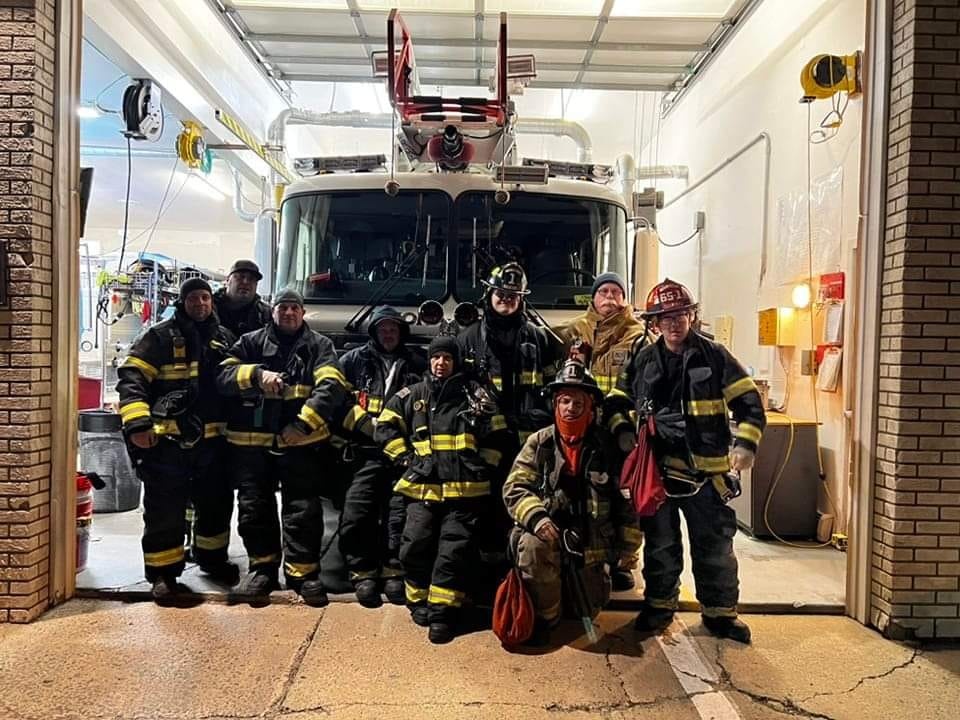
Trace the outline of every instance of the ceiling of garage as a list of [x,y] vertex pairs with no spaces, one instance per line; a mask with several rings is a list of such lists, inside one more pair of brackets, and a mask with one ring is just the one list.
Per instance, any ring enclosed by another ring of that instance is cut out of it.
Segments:
[[209,0],[220,12],[269,75],[282,82],[383,82],[372,75],[370,52],[386,49],[386,21],[389,10],[398,6],[413,36],[418,73],[423,84],[459,86],[486,86],[494,64],[499,11],[508,11],[508,44],[510,54],[535,54],[539,74],[530,87],[604,89],[676,93],[683,90],[756,0]]

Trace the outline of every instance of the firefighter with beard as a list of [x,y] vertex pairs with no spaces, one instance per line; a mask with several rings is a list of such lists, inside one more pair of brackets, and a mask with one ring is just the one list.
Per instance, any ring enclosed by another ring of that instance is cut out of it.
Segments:
[[146,579],[152,583],[152,595],[159,604],[174,602],[178,594],[188,590],[177,582],[185,566],[184,517],[189,501],[194,504],[196,525],[192,552],[202,571],[219,581],[232,586],[240,578],[237,566],[227,560],[233,497],[229,475],[224,471],[223,412],[215,382],[219,364],[236,338],[220,325],[213,309],[211,287],[204,279],[194,278],[186,280],[181,286],[174,316],[149,328],[134,343],[117,373],[120,413],[130,454],[144,486],[144,528],[142,543]]
[[246,333],[258,330],[270,322],[271,314],[271,307],[259,297],[256,291],[262,275],[256,263],[250,260],[241,259],[234,262],[229,271],[226,284],[213,295],[216,311],[222,325],[230,330],[238,337]]
[[[494,498],[498,499],[513,458],[529,435],[551,423],[551,416],[542,392],[546,376],[553,375],[558,349],[544,329],[536,326],[526,318],[524,297],[530,293],[525,273],[519,263],[511,262],[494,268],[483,282],[487,289],[481,301],[482,319],[465,329],[457,339],[467,372],[491,389],[496,398],[501,413],[492,420],[491,430],[496,432],[495,446],[503,460],[492,477]],[[485,518],[481,546],[483,556],[495,565],[502,564],[505,555],[506,539],[512,524],[499,501],[494,499]]]
[[[704,626],[714,635],[746,643],[751,642],[750,628],[736,617],[739,593],[738,566],[732,542],[737,529],[734,509],[725,504],[739,492],[738,482],[727,473],[750,469],[767,420],[754,382],[727,349],[694,331],[698,305],[688,288],[667,278],[648,293],[645,315],[660,333],[660,339],[637,352],[618,380],[617,387],[607,396],[608,425],[623,447],[636,435],[631,413],[653,417],[656,431],[653,447],[668,497],[653,516],[643,519],[645,601],[634,627],[652,633],[668,627],[678,606],[683,553],[679,514],[683,512],[688,530],[693,573]],[[738,426],[736,436],[731,438],[729,414]]]
[[[289,288],[276,295],[271,323],[258,331],[245,334],[231,349],[218,377],[218,387],[223,395],[230,397],[226,436],[232,448],[234,472],[238,487],[238,526],[248,554],[248,574],[237,589],[240,596],[263,599],[279,587],[278,574],[282,559],[287,588],[295,590],[309,606],[324,606],[329,600],[319,576],[323,522],[320,495],[325,481],[331,483],[340,457],[329,441],[333,432],[372,437],[372,421],[355,402],[338,362],[332,341],[309,328],[304,321],[303,297]],[[278,483],[281,495],[281,522],[278,526],[276,499]]]
[[489,432],[489,421],[497,408],[480,409],[474,401],[473,386],[462,372],[458,345],[454,336],[437,336],[429,345],[429,372],[423,381],[399,391],[389,402],[376,423],[376,437],[385,454],[405,469],[393,489],[406,498],[406,514],[400,556],[406,575],[406,600],[415,624],[429,627],[428,637],[432,643],[448,643],[455,635],[462,619],[461,610],[470,589],[477,551],[477,530],[490,492],[489,469],[500,460],[496,452],[482,446]]
[[[621,494],[616,473],[617,452],[611,436],[596,422],[604,396],[581,362],[569,359],[546,391],[552,397],[554,423],[529,437],[513,464],[503,490],[503,502],[517,526],[513,532],[518,567],[533,600],[536,616],[533,644],[548,643],[550,629],[560,621],[565,596],[569,599],[574,589],[561,586],[561,545],[563,533],[576,532],[583,557],[579,580],[592,617],[609,601],[611,585],[605,565],[612,556],[611,569],[634,568],[641,537],[631,505]],[[568,612],[584,612],[584,608],[567,607]]]
[[[626,300],[626,286],[621,276],[613,271],[597,275],[592,287],[591,304],[586,311],[566,324],[555,329],[569,347],[580,340],[585,353],[583,360],[602,393],[606,394],[613,389],[620,373],[633,353],[637,352],[646,342],[646,326],[635,317],[633,308]],[[633,588],[635,584],[632,573],[628,570],[615,568],[611,575],[614,591],[625,591]]]
[[[399,551],[404,519],[404,497],[391,491],[399,475],[392,463],[386,463],[374,446],[366,452],[360,451],[352,482],[347,491],[342,517],[339,543],[358,601],[367,608],[381,605],[381,586],[390,603],[405,604],[403,572],[399,559]],[[350,350],[341,359],[345,377],[353,387],[357,402],[375,419],[390,399],[401,389],[420,381],[426,369],[425,359],[407,346],[409,326],[394,308],[382,305],[373,312],[368,329],[370,340],[364,345]]]

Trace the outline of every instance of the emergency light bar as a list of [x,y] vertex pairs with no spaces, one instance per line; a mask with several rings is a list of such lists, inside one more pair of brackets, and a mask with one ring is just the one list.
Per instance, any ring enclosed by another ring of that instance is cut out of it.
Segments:
[[525,162],[520,166],[496,166],[494,173],[494,179],[498,182],[512,184],[547,184],[548,168],[543,165],[529,165]]
[[305,177],[336,172],[368,172],[380,168],[385,168],[386,164],[385,154],[375,155],[337,156],[326,157],[298,158],[294,160],[294,168],[300,175]]
[[589,163],[579,163],[561,162],[531,158],[523,158],[523,166],[532,167],[542,167],[547,170],[547,174],[551,177],[566,177],[606,182],[613,178],[613,170],[611,166]]

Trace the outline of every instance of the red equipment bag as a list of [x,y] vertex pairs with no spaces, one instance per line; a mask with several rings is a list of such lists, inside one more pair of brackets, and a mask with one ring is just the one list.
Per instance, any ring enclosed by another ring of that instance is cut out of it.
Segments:
[[647,421],[639,428],[636,445],[628,455],[624,463],[619,485],[632,504],[638,518],[653,516],[666,499],[666,493],[658,465],[653,452],[652,438],[655,434],[655,427],[652,415],[647,417]]
[[505,647],[513,647],[521,644],[531,637],[534,627],[534,610],[532,600],[524,584],[518,568],[513,567],[498,587],[493,606],[493,631]]

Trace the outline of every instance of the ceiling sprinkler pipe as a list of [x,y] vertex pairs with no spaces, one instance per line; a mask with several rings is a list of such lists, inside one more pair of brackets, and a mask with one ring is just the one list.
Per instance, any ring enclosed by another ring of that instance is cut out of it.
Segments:
[[238,217],[245,222],[253,222],[257,220],[258,216],[258,212],[251,212],[246,210],[243,205],[242,183],[239,171],[235,167],[231,167],[234,183],[233,208]]
[[636,175],[636,179],[649,179],[670,178],[687,180],[689,173],[688,167],[683,165],[658,165],[656,166],[645,166],[638,168]]

